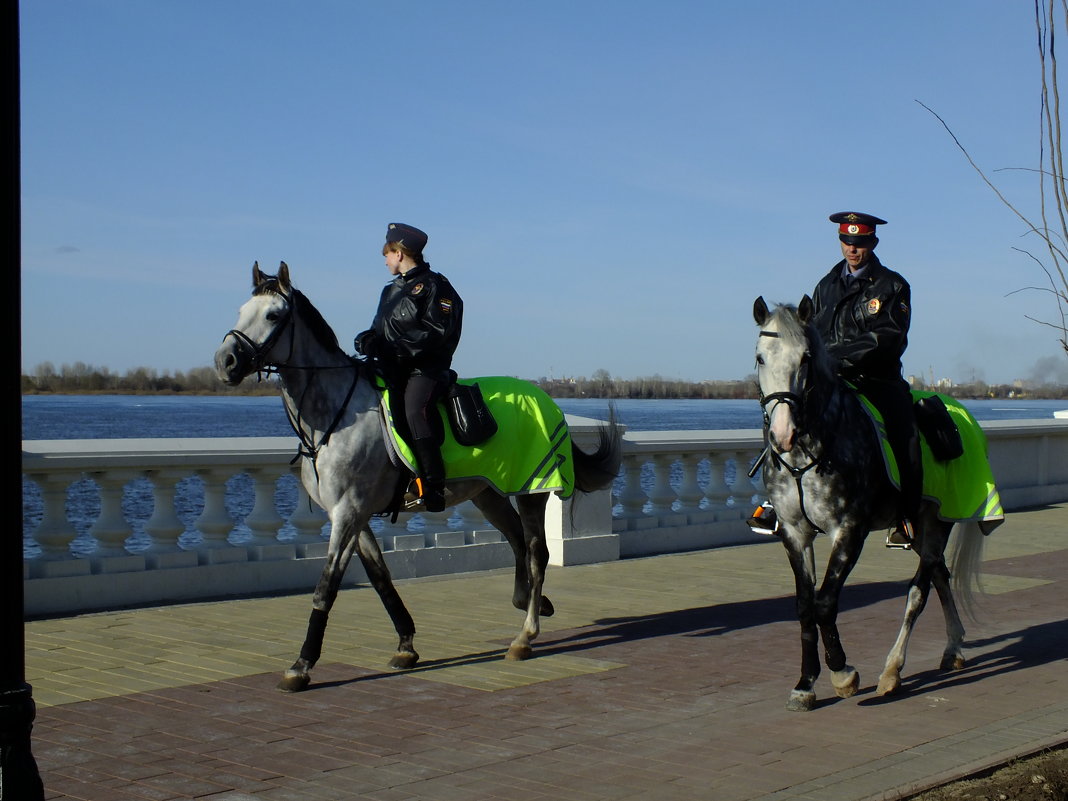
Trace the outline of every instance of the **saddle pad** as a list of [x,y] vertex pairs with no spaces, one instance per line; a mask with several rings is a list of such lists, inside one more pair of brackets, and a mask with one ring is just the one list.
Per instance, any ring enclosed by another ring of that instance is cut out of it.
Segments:
[[[509,377],[481,377],[459,380],[463,384],[478,384],[491,413],[498,424],[498,432],[478,446],[463,446],[455,441],[442,404],[438,404],[446,439],[441,449],[446,471],[446,480],[483,479],[504,496],[533,493],[556,492],[566,499],[574,492],[574,472],[570,436],[563,412],[545,392],[527,381]],[[416,461],[409,445],[395,433],[387,389],[382,398],[384,426],[389,442],[406,467],[414,473]]]
[[[939,393],[913,390],[911,394],[914,402],[922,398],[938,395],[946,406],[961,436],[964,452],[962,456],[948,461],[939,461],[935,459],[925,439],[920,435],[923,472],[923,496],[939,504],[939,517],[947,522],[976,521],[986,535],[1004,520],[1004,512],[988,459],[986,436],[979,424],[966,408],[953,398]],[[900,486],[897,463],[885,435],[885,427],[880,413],[863,395],[857,394],[875,426],[882,445],[882,450],[889,478],[895,486]]]

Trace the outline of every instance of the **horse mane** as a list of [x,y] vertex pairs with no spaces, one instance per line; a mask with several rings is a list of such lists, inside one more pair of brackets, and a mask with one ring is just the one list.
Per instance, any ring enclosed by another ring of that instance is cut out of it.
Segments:
[[303,293],[295,288],[291,288],[290,295],[283,291],[277,276],[265,276],[265,280],[254,287],[252,295],[276,294],[291,301],[295,312],[306,324],[319,345],[328,351],[335,352],[342,351],[335,333],[318,310]]

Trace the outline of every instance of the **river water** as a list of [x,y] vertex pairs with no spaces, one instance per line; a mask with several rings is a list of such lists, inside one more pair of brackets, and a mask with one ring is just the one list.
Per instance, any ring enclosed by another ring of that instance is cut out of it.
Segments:
[[[27,440],[52,439],[284,436],[292,435],[280,398],[273,396],[241,397],[230,396],[30,395],[22,397],[23,438]],[[631,430],[697,430],[752,429],[761,427],[761,413],[756,400],[639,400],[621,399],[612,401],[621,422]],[[1068,409],[1068,400],[968,400],[962,402],[978,420],[1051,418],[1055,410]],[[556,401],[565,413],[603,419],[607,417],[609,401],[602,399],[561,399]]]

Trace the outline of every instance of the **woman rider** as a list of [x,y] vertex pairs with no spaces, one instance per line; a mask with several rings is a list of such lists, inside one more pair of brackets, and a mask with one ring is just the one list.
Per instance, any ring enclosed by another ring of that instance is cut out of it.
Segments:
[[444,435],[443,426],[436,405],[454,378],[450,366],[461,334],[463,305],[460,297],[446,277],[432,270],[422,254],[429,236],[417,228],[401,223],[390,223],[382,251],[386,265],[394,279],[384,287],[371,328],[357,335],[354,341],[356,352],[379,363],[395,402],[403,400],[403,414],[393,416],[406,421],[418,466],[425,511],[439,512],[445,509],[444,486],[445,472],[440,450]]

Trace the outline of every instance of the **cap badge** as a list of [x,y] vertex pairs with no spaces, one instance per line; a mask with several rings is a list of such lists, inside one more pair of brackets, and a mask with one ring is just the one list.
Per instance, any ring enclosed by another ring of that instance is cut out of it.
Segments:
[[860,231],[860,226],[854,223],[847,226],[847,232],[851,235],[857,235]]
[[868,301],[867,307],[867,311],[869,315],[877,315],[881,308],[881,301],[877,298],[873,298]]
[[851,222],[855,222],[860,220],[859,216],[854,213],[850,213],[845,216],[846,221]]

